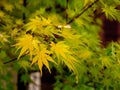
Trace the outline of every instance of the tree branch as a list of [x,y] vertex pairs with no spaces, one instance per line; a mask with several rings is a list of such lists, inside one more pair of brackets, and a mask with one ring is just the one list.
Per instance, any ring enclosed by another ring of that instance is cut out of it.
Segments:
[[73,22],[74,20],[78,18],[85,12],[90,8],[96,3],[100,0],[95,0],[94,2],[89,5],[88,6],[88,7],[83,9],[83,11],[73,17],[67,24],[69,24]]
[[[27,1],[25,0],[23,0],[23,5],[25,9],[27,5]],[[23,19],[25,24],[26,16],[25,11],[23,14]]]
[[66,7],[65,11],[66,15],[65,18],[66,16],[66,22],[68,22],[68,13],[67,12],[69,0],[66,0]]
[[[17,60],[17,58],[18,57],[14,58],[8,61],[4,62],[3,63],[3,64],[7,64]],[[21,58],[25,56],[26,55],[28,54],[25,54],[21,56]]]
[[5,64],[18,60],[17,59],[17,58],[14,58],[8,61],[2,63]]

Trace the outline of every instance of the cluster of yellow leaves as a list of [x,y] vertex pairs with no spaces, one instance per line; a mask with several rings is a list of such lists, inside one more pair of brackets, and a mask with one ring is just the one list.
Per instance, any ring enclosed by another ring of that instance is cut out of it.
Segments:
[[[63,41],[60,41],[56,43],[52,42],[51,42],[49,46],[47,42],[47,44],[43,42],[38,40],[38,38],[36,38],[29,34],[25,34],[17,39],[17,43],[13,46],[15,46],[19,49],[21,49],[20,53],[18,57],[18,59],[22,56],[26,54],[28,54],[29,55],[31,60],[32,60],[32,64],[38,63],[38,65],[42,76],[42,68],[44,64],[48,69],[50,73],[49,61],[53,63],[57,63],[53,60],[52,56],[56,56],[58,60],[58,63],[62,62],[63,63],[71,70],[76,74],[78,73],[76,67],[76,66],[78,63],[78,61],[74,56],[72,52],[71,50],[70,52],[70,46]],[[29,20],[31,21],[24,26],[26,27],[26,31],[32,31],[33,33],[37,33],[41,36],[53,36],[54,38],[54,34],[56,34],[66,39],[74,41],[79,39],[80,37],[81,36],[77,35],[73,32],[72,33],[66,29],[61,30],[56,30],[56,28],[51,24],[50,20],[47,19],[41,16],[37,16],[34,18]],[[64,28],[66,28],[65,26]],[[68,26],[67,27],[68,29]]]
[[49,61],[55,63],[56,63],[51,56],[52,55],[56,54],[56,55],[58,59],[59,63],[62,62],[66,65],[67,65],[70,70],[74,71],[74,73],[78,73],[77,72],[75,65],[79,62],[72,56],[72,51],[71,53],[70,48],[69,46],[64,43],[66,42],[61,41],[55,44],[54,42],[51,42],[50,46],[51,46],[50,50],[47,50],[48,47],[44,45],[46,44],[41,44],[40,41],[39,41],[31,35],[29,34],[25,34],[27,35],[23,35],[23,36],[18,38],[17,40],[18,42],[13,46],[15,46],[19,49],[21,49],[18,59],[23,55],[28,54],[29,54],[31,59],[32,59],[32,64],[36,63],[37,62],[42,76],[42,68],[44,64],[48,69],[50,72]]
[[32,31],[33,33],[37,33],[37,34],[50,36],[54,37],[53,32],[55,34],[59,31],[55,30],[55,29],[54,25],[52,25],[50,20],[43,17],[44,16],[38,16],[40,17],[36,16],[35,18],[30,19],[30,23],[29,21],[25,26],[26,26],[26,31]]
[[[51,54],[50,51],[46,50],[48,49],[42,46],[44,45],[40,44],[40,42],[31,35],[27,34],[25,35],[24,35],[16,40],[19,41],[13,46],[15,46],[19,49],[21,49],[21,51],[19,55],[18,59],[23,55],[27,53],[28,54],[29,53],[32,60],[32,64],[36,63],[37,61],[38,63],[38,65],[40,69],[41,74],[42,76],[42,68],[44,64],[48,69],[50,72],[50,70],[49,66],[48,61],[54,62],[55,64],[55,62],[50,55]],[[40,47],[41,45],[41,49]]]

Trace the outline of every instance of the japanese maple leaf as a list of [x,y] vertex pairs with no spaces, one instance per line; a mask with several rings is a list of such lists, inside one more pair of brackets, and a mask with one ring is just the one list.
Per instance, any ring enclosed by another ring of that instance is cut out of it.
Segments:
[[52,58],[50,55],[51,54],[50,51],[49,51],[45,48],[44,48],[41,50],[36,51],[35,55],[32,61],[32,65],[33,64],[37,62],[42,76],[42,68],[44,64],[48,69],[50,73],[49,61],[55,63],[56,63]]
[[23,35],[23,36],[18,38],[17,41],[17,42],[14,46],[18,47],[17,48],[17,49],[21,49],[20,53],[18,57],[18,60],[24,53],[29,52],[30,53],[30,57],[32,57],[33,53],[34,48],[35,49],[36,49],[40,48],[38,46],[39,41],[36,39],[32,37],[34,36],[27,34]]
[[79,62],[78,61],[72,54],[74,54],[70,51],[70,47],[66,44],[65,43],[64,41],[61,41],[55,44],[53,41],[51,44],[51,51],[53,51],[56,55],[58,59],[59,63],[60,61],[64,62],[64,64],[68,66],[68,68],[74,72],[76,75],[78,73],[76,67]]
[[69,50],[69,46],[64,43],[64,41],[60,41],[60,43],[59,41],[56,45],[53,41],[51,44],[51,49],[54,53],[55,51],[55,55],[56,54],[58,59],[59,59],[61,55],[63,58],[66,58],[66,54],[70,54],[71,52]]

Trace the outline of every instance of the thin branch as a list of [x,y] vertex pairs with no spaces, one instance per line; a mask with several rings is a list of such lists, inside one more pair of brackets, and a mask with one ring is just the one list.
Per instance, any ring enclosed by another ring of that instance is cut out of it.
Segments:
[[[25,9],[27,5],[27,1],[25,0],[23,0],[23,5]],[[23,19],[25,24],[26,16],[25,11],[23,14]]]
[[[12,62],[18,60],[17,58],[14,58],[8,61],[2,63],[4,64],[7,64]],[[27,54],[25,54],[20,57],[23,57]]]
[[83,11],[73,17],[67,24],[69,24],[73,22],[74,20],[78,18],[85,12],[90,8],[96,3],[100,0],[95,0],[94,2],[90,4],[87,8],[83,9]]
[[14,58],[10,60],[3,63],[4,64],[6,64],[17,60],[17,58]]
[[67,13],[69,0],[66,0],[66,6],[65,10],[66,16],[65,15],[66,19],[66,22],[68,22],[68,13]]

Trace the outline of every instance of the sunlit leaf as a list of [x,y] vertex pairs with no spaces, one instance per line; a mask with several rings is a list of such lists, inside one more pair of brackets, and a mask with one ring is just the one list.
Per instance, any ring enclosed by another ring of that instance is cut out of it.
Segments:
[[53,26],[48,26],[45,28],[40,30],[39,33],[45,35],[54,37],[54,34],[57,34],[58,32],[59,31],[55,30]]
[[35,56],[33,57],[32,64],[36,63],[37,62],[42,76],[42,68],[44,64],[48,69],[50,73],[49,61],[55,63],[56,63],[52,58],[50,55],[52,53],[45,48],[41,49],[43,50],[37,51],[35,52]]
[[51,49],[54,53],[55,51],[55,55],[56,53],[58,60],[60,57],[61,56],[64,58],[66,58],[66,54],[70,54],[72,53],[68,50],[69,48],[69,46],[63,43],[65,42],[61,41],[56,44],[53,42],[51,42]]
[[82,36],[78,34],[77,34],[71,30],[69,29],[63,29],[59,35],[65,38],[65,39],[72,40],[77,40]]
[[17,43],[13,46],[16,46],[19,50],[21,47],[21,51],[19,55],[18,59],[24,54],[28,52],[30,53],[30,57],[32,57],[33,53],[33,51],[35,48],[38,49],[38,46],[37,46],[39,42],[37,39],[33,38],[33,36],[28,34],[24,35],[21,37],[17,39]]
[[41,16],[41,17],[36,16],[35,18],[29,20],[31,21],[26,24],[27,30],[26,31],[32,30],[34,32],[36,30],[40,30],[42,27],[50,24],[50,21]]
[[56,55],[58,59],[58,62],[62,62],[66,64],[64,65],[67,65],[70,70],[72,70],[76,75],[77,73],[76,67],[77,63],[79,63],[73,55],[72,57],[72,53],[69,49],[71,48],[69,46],[64,43],[66,42],[61,41],[55,44],[54,42],[51,42],[51,51],[53,51]]

